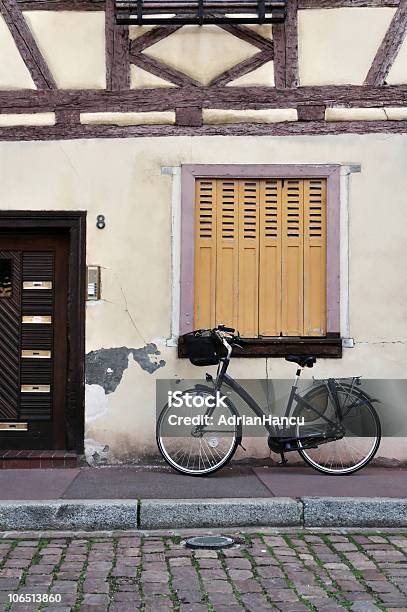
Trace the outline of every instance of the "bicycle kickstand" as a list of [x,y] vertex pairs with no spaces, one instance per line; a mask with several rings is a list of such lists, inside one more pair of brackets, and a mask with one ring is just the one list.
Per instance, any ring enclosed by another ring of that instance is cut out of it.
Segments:
[[284,452],[282,452],[280,453],[281,459],[281,461],[279,461],[279,465],[284,465],[288,463],[288,461],[285,457]]

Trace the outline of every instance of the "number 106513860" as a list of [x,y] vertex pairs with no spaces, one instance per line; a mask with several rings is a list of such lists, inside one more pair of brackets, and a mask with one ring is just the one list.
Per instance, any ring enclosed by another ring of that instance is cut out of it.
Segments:
[[62,599],[61,594],[35,593],[8,593],[8,601],[11,603],[61,603]]

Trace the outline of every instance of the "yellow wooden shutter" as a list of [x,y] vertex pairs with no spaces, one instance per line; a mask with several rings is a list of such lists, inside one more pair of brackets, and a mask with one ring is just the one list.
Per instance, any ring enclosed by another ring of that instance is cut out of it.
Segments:
[[195,222],[195,272],[194,305],[194,329],[214,327],[215,321],[216,262],[216,180],[206,179],[198,179],[196,183]]
[[258,337],[258,310],[259,288],[258,280],[259,272],[259,200],[260,196],[259,181],[253,180],[240,180],[239,185],[239,278],[238,285],[239,289],[238,304],[238,329],[243,336],[250,337]]
[[259,334],[265,336],[279,336],[281,331],[281,278],[282,274],[281,267],[281,215],[282,179],[260,180],[260,263],[259,286]]
[[282,320],[282,336],[296,336],[303,335],[304,322],[303,307],[303,190],[303,180],[285,179],[283,184],[282,195]]
[[215,316],[216,324],[222,323],[233,328],[238,328],[238,208],[239,182],[235,180],[218,179],[217,184],[217,248],[216,263],[217,267],[216,278]]
[[324,336],[326,332],[326,181],[321,179],[304,180],[304,336]]
[[269,179],[263,180],[213,179],[197,179],[196,184],[195,312],[194,328],[211,327],[221,323],[237,328],[245,337],[270,336],[322,336],[326,334],[326,179]]

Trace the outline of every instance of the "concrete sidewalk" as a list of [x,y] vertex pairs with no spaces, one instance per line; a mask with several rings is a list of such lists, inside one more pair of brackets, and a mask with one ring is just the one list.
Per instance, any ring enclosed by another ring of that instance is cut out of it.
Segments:
[[0,500],[101,499],[192,499],[209,498],[213,499],[230,498],[276,498],[281,497],[298,498],[304,496],[390,498],[407,497],[407,469],[368,467],[355,474],[343,477],[322,475],[308,467],[228,467],[210,476],[197,478],[179,474],[167,467],[153,467],[111,466],[102,468],[54,469],[0,470]]
[[407,469],[369,467],[353,475],[344,477],[326,476],[307,468],[291,467],[228,467],[209,477],[199,478],[180,475],[165,467],[155,468],[118,466],[101,468],[22,470],[0,470],[0,530],[84,529],[89,530],[198,528],[203,527],[293,526],[304,527],[407,527]]

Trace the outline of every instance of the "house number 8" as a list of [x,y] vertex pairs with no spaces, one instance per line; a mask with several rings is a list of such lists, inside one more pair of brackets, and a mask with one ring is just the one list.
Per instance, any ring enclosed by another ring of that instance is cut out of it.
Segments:
[[98,229],[104,229],[106,224],[105,223],[105,216],[103,215],[98,215],[97,217],[97,221],[96,225]]

